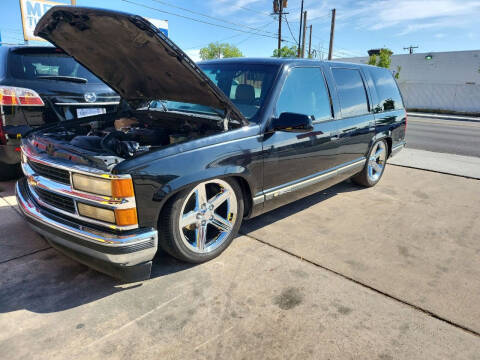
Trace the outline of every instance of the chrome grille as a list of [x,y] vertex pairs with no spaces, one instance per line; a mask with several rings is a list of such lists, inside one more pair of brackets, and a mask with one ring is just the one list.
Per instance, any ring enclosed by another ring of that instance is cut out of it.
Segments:
[[28,160],[28,163],[35,173],[39,175],[53,180],[65,184],[70,185],[70,175],[68,171],[61,169],[42,164],[37,162]]
[[74,200],[71,198],[51,192],[35,186],[34,190],[40,199],[47,204],[59,209],[65,211],[72,213],[76,213],[75,208]]

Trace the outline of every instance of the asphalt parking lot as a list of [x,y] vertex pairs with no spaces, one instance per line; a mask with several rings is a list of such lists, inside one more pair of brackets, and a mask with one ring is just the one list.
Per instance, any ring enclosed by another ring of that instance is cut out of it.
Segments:
[[0,183],[0,359],[173,359],[184,358],[207,359],[332,359],[480,359],[480,180],[389,165],[383,179],[375,188],[363,189],[346,182],[245,223],[239,236],[225,253],[213,261],[197,266],[187,265],[162,254],[156,259],[151,280],[132,284],[122,284],[73,261],[56,252],[27,227],[15,208],[12,183]]

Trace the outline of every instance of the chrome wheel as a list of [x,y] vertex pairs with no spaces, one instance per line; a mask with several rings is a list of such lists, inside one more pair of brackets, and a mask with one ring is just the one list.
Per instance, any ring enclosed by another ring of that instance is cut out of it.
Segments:
[[180,234],[183,242],[191,251],[204,254],[211,252],[216,249],[226,240],[233,230],[235,222],[237,218],[238,206],[235,193],[231,186],[223,180],[216,179],[211,181],[198,184],[187,196],[184,200],[180,214],[179,225]]
[[385,165],[387,153],[386,149],[386,145],[384,141],[378,141],[374,146],[370,154],[368,161],[368,177],[371,182],[377,182],[381,176],[383,172]]

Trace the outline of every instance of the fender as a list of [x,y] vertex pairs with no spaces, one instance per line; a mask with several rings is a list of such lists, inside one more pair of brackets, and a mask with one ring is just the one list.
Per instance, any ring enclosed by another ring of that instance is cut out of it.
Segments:
[[263,188],[263,170],[262,143],[257,136],[245,138],[232,142],[201,148],[148,162],[128,171],[133,178],[136,198],[139,226],[156,227],[159,215],[164,204],[171,196],[187,187],[209,179],[235,176],[241,177],[248,185],[250,195],[258,193]]
[[213,179],[218,178],[241,177],[246,181],[249,187],[250,193],[252,192],[252,182],[253,180],[248,172],[248,170],[242,167],[224,167],[220,168],[214,168],[177,178],[167,183],[154,193],[153,200],[163,206],[168,199],[175,194],[191,186]]

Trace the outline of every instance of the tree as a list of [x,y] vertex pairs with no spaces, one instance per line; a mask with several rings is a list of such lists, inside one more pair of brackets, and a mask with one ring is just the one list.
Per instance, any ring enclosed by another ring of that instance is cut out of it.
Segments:
[[385,68],[389,68],[391,63],[391,55],[394,53],[389,49],[385,48],[381,48],[379,52],[378,56],[375,54],[370,55],[368,64],[376,66]]
[[216,43],[211,43],[205,47],[200,49],[200,59],[205,60],[223,58],[243,57],[242,53],[235,45],[224,43],[214,42]]
[[273,57],[296,57],[297,55],[298,50],[296,45],[290,46],[292,47],[283,46],[280,50],[276,49],[273,52]]
[[401,70],[402,68],[401,66],[397,66],[397,69],[394,76],[396,78],[394,79],[399,79]]

